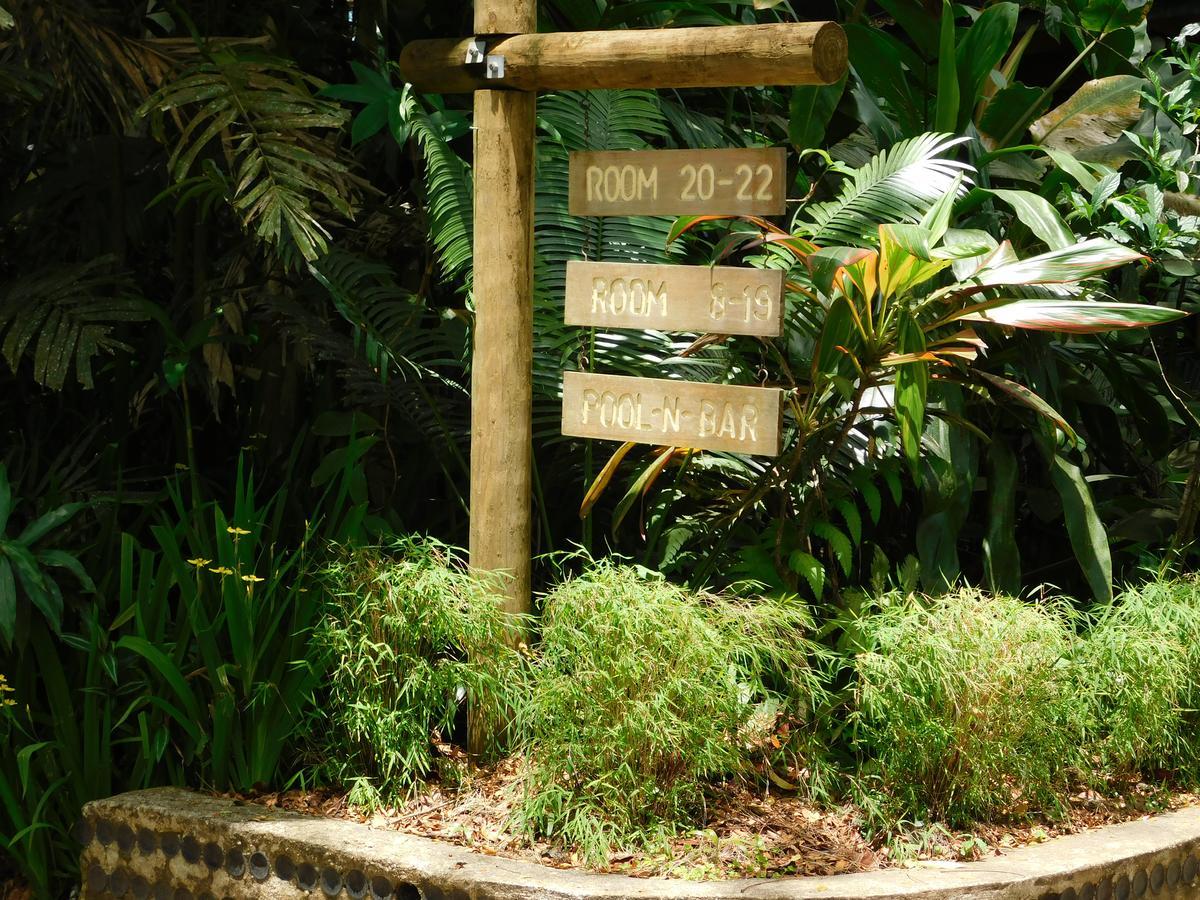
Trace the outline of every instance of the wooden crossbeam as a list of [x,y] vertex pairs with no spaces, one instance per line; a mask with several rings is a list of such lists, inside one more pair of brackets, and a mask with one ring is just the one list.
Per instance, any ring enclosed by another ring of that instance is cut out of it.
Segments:
[[419,91],[449,93],[501,88],[527,91],[635,88],[676,88],[769,85],[829,84],[841,79],[847,67],[846,37],[841,27],[832,21],[756,25],[596,32],[526,33],[481,40],[486,55],[503,57],[503,75],[488,76],[486,63],[465,64],[476,39],[423,40],[410,43],[401,54],[400,65],[406,79]]

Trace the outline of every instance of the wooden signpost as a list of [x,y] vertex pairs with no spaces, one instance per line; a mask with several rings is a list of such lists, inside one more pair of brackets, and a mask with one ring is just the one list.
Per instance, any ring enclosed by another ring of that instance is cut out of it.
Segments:
[[782,334],[783,302],[783,271],[729,266],[696,266],[568,261],[566,279],[565,324],[606,328],[630,328],[738,335],[775,336]]
[[[835,83],[846,71],[846,38],[840,26],[829,22],[572,33],[537,33],[536,0],[475,0],[474,38],[412,42],[401,53],[401,71],[418,92],[474,92],[474,349],[472,367],[471,520],[470,555],[473,567],[508,573],[506,610],[522,614],[530,611],[533,213],[535,98],[537,91],[819,84]],[[679,443],[742,452],[778,452],[778,390],[637,379],[566,372],[563,413],[582,428],[609,421],[604,437],[623,439],[616,431],[633,429],[653,442],[665,442],[678,424]],[[644,152],[630,182],[625,167],[633,157],[598,154],[582,161],[583,206],[575,207],[578,191],[572,190],[571,206],[581,214],[782,212],[785,198],[781,151],[724,150],[677,156]],[[748,325],[760,309],[757,286],[749,298],[755,309],[726,304],[720,331],[727,334],[735,317]],[[667,289],[668,303],[711,308],[713,296],[701,283],[698,295]],[[779,311],[779,299],[768,284],[770,322]],[[601,166],[601,176],[592,175],[593,199],[587,200],[589,166]],[[621,398],[632,392],[643,397],[636,410]]]

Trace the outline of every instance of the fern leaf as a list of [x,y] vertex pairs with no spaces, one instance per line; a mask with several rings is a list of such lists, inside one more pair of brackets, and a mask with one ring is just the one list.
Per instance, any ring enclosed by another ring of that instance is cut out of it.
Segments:
[[874,244],[879,224],[918,221],[934,203],[952,189],[958,174],[972,170],[968,164],[942,158],[945,153],[967,139],[944,134],[930,133],[902,141],[877,154],[865,165],[853,172],[842,185],[839,195],[831,201],[808,206],[795,223],[794,230],[809,235],[819,243]]
[[[223,199],[239,217],[246,231],[277,250],[286,263],[313,262],[327,252],[330,232],[325,220],[332,212],[351,219],[358,188],[332,136],[344,126],[347,115],[336,103],[314,96],[321,83],[300,71],[292,61],[226,46],[167,82],[142,105],[139,114],[153,114],[156,133],[163,134],[163,113],[187,114],[168,164],[178,187],[226,187]],[[189,176],[199,159],[224,162],[226,177],[197,181]]]
[[33,346],[33,377],[39,383],[53,390],[62,390],[72,369],[85,389],[94,387],[93,362],[99,355],[131,348],[111,334],[118,324],[143,321],[150,317],[148,303],[134,292],[127,277],[110,274],[112,258],[102,257],[81,265],[55,265],[46,267],[0,287],[0,352],[14,372]]

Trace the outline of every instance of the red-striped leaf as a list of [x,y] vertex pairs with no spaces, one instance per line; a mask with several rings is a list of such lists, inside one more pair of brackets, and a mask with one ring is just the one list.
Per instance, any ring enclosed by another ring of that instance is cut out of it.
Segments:
[[1078,443],[1078,438],[1073,429],[1058,411],[1037,394],[1025,386],[1004,377],[981,371],[975,372],[992,386],[998,389],[1012,398],[1034,410],[1051,421],[1068,436],[1072,443]]
[[969,279],[982,285],[1007,285],[1075,282],[1094,274],[1144,257],[1140,253],[1109,240],[1097,238],[1022,260],[1011,259],[999,262],[1000,257],[986,264]]
[[1086,334],[1125,328],[1144,327],[1176,320],[1187,314],[1179,310],[1145,304],[1075,300],[1022,300],[967,314],[962,319],[1025,329]]

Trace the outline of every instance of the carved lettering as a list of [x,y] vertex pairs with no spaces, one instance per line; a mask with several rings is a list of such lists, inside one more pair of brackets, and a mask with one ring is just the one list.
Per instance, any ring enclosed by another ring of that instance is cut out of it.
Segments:
[[766,388],[689,382],[667,379],[646,379],[566,371],[563,386],[563,429],[566,435],[748,453],[778,454],[781,391]]

